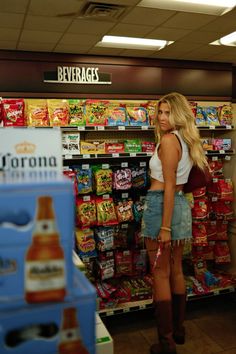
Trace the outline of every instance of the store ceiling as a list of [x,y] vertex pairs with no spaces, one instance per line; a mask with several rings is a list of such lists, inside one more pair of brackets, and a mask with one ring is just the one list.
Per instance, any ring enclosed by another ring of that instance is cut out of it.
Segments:
[[[222,16],[209,15],[177,11],[146,8],[136,6],[141,0],[96,0],[92,1],[86,0],[0,0],[0,49],[7,50],[32,51],[60,53],[70,53],[96,55],[122,56],[150,58],[208,61],[232,63],[236,65],[236,47],[208,45],[212,42],[236,30],[236,8]],[[96,47],[96,43],[105,35],[110,35],[136,37],[176,41],[160,51],[107,48]]]

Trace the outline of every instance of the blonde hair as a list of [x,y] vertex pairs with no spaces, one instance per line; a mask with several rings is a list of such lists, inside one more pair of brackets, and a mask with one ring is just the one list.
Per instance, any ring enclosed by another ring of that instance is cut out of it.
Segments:
[[[167,103],[170,109],[169,122],[173,129],[178,130],[178,131],[182,138],[189,147],[189,151],[190,157],[194,165],[195,165],[202,169],[207,166],[207,161],[202,145],[198,129],[195,124],[195,119],[193,113],[187,100],[184,95],[174,92],[166,95],[161,98],[158,102],[158,112],[161,103]],[[157,123],[156,128],[156,135],[160,141],[161,133]]]

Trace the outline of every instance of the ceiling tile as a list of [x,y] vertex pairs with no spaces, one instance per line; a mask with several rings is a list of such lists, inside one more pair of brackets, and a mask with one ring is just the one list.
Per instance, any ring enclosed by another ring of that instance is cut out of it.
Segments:
[[18,50],[31,51],[38,51],[51,52],[55,46],[55,44],[53,43],[44,43],[26,42],[20,42],[17,47]]
[[96,3],[112,4],[116,5],[133,6],[139,3],[141,1],[139,0],[95,0]]
[[60,18],[41,16],[34,16],[28,15],[26,18],[24,25],[24,29],[29,30],[41,31],[58,32],[64,32],[68,26],[71,22],[71,19],[64,18]]
[[20,29],[23,23],[24,17],[24,15],[23,14],[11,13],[2,13],[1,11],[0,16],[0,28],[16,28]]
[[121,21],[123,23],[136,24],[145,25],[156,26],[161,24],[164,22],[176,13],[175,11],[159,10],[158,9],[142,8],[138,7],[129,12],[129,14],[122,18]]
[[23,14],[21,13],[25,13],[26,10],[29,2],[31,1],[29,0],[0,0],[0,6],[1,12],[5,12],[10,13],[8,12]]
[[181,37],[181,42],[191,43],[192,42],[206,44],[208,44],[218,39],[222,36],[222,32],[211,32],[201,31],[197,30],[199,31],[193,31],[191,32],[187,35],[182,38]]
[[0,33],[0,41],[14,41],[18,40],[20,34],[20,30],[16,29],[1,28]]
[[114,23],[108,22],[97,21],[91,20],[77,19],[72,22],[72,23],[70,27],[68,28],[67,33],[84,34],[100,34],[102,35],[112,28],[114,25]]
[[91,47],[101,40],[101,36],[90,35],[82,34],[65,34],[60,41],[59,45],[60,44],[64,44],[68,45],[72,44],[77,45],[87,45]]
[[171,28],[192,29],[196,29],[201,27],[207,24],[212,21],[217,17],[215,16],[201,14],[189,13],[184,12],[180,12],[175,15],[170,19],[165,22],[165,27]]
[[159,27],[148,33],[148,38],[154,39],[171,40],[175,41],[176,40],[183,37],[189,33],[190,33],[190,31],[186,29],[168,28],[163,27]]
[[179,53],[180,52],[185,53],[189,52],[193,50],[201,47],[201,44],[197,43],[189,43],[187,46],[186,43],[180,42],[176,42],[174,43],[169,45],[162,49],[161,52],[172,53],[174,54],[175,52]]
[[59,44],[54,48],[54,52],[67,53],[77,53],[82,54],[87,53],[90,48],[90,46],[88,45],[78,45],[72,44],[68,45],[64,44]]
[[29,12],[27,12],[31,15],[40,16],[63,16],[71,14],[76,14],[84,3],[84,1],[76,0],[39,0],[31,0],[30,5]]
[[127,24],[119,24],[115,26],[106,34],[120,36],[139,37],[145,37],[147,33],[149,33],[153,28],[153,27],[137,25]]
[[40,43],[55,43],[60,39],[61,35],[61,33],[57,32],[53,32],[37,31],[23,30],[21,35],[20,40],[21,42]]

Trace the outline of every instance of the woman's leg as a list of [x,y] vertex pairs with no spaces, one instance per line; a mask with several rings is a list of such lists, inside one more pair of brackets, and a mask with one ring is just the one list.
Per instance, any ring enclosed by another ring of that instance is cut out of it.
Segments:
[[[146,246],[149,258],[151,269],[152,267],[153,281],[153,295],[154,301],[171,300],[170,274],[170,248],[162,249],[161,253],[156,262],[156,256],[159,244],[156,240],[148,239],[147,237],[146,242]],[[153,268],[154,264],[156,266]]]
[[173,260],[171,263],[171,281],[172,297],[173,319],[174,334],[173,335],[174,339],[177,344],[185,344],[185,329],[183,325],[185,317],[186,298],[186,294],[184,277],[182,268],[182,264],[183,244],[173,246]]
[[183,272],[182,264],[182,260],[184,244],[180,243],[181,244],[177,244],[173,245],[172,250],[172,260],[170,264],[170,277],[171,289],[172,293],[178,294],[182,294],[185,293],[185,282]]
[[157,260],[156,261],[156,257],[159,245],[156,240],[147,239],[146,246],[148,253],[153,275],[153,295],[155,307],[155,315],[159,339],[159,344],[153,344],[150,349],[151,354],[176,354],[176,350],[175,343],[173,337],[173,330],[172,307],[171,297],[170,276],[170,247],[162,250]]

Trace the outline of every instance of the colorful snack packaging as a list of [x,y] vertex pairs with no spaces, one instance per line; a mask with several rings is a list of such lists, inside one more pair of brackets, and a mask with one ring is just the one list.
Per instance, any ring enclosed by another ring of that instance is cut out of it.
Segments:
[[62,132],[62,153],[65,155],[79,155],[80,153],[80,133],[78,132],[72,132],[70,133],[66,132]]
[[137,106],[137,103],[128,103],[126,106],[127,111],[129,119],[129,125],[134,126],[142,126],[147,125],[149,124],[148,119],[147,105],[141,106]]
[[26,99],[25,102],[26,110],[25,108],[28,126],[49,126],[48,110],[47,105],[47,100],[45,99]]
[[114,227],[105,227],[101,226],[94,229],[95,233],[96,246],[99,251],[105,251],[110,250],[114,248]]
[[89,229],[90,228],[85,229],[81,229],[77,228],[75,231],[76,248],[77,250],[78,255],[83,259],[85,257],[96,257],[97,255],[96,247],[93,230]]
[[69,110],[69,126],[84,126],[85,124],[85,100],[83,99],[70,99],[68,100]]
[[74,195],[77,196],[78,194],[78,188],[77,179],[76,172],[72,170],[64,170],[63,173],[63,175],[67,176],[69,178],[73,181],[73,185]]
[[116,190],[125,190],[130,189],[132,185],[131,178],[131,169],[127,168],[115,168],[113,171],[113,188]]
[[3,125],[8,127],[11,126],[25,126],[26,124],[24,114],[24,100],[22,99],[3,99],[2,102],[2,109]]
[[196,113],[195,122],[197,126],[206,126],[207,124],[204,113],[204,111],[203,107],[197,106],[196,109]]
[[228,179],[219,179],[217,185],[217,197],[222,201],[232,201],[234,200],[233,191],[233,185],[232,180]]
[[86,110],[85,114],[86,120],[86,125],[89,126],[103,126],[107,125],[107,115],[108,101],[98,100],[86,100]]
[[110,103],[108,108],[107,111],[107,124],[110,126],[124,126],[128,125],[126,110],[125,106],[119,105],[118,103],[116,104],[113,103],[113,104]]
[[96,194],[99,195],[112,193],[112,182],[113,174],[111,169],[109,168],[103,168],[100,166],[93,166],[93,171],[95,188]]
[[218,126],[219,124],[218,114],[218,110],[217,107],[211,106],[207,106],[209,107],[204,107],[204,112],[206,123],[207,125],[212,126]]
[[125,146],[125,152],[130,153],[135,153],[140,152],[142,151],[141,142],[139,139],[129,139],[124,142]]
[[47,100],[49,119],[51,127],[52,126],[68,126],[69,120],[69,108],[68,101],[64,99],[49,99]]
[[83,166],[75,167],[74,168],[76,172],[78,187],[78,194],[84,194],[91,193],[93,189],[92,180],[92,168],[87,165],[81,165]]
[[227,125],[232,125],[233,118],[232,105],[227,104],[222,106],[219,109],[219,119],[220,125],[224,126]]
[[115,257],[116,273],[116,277],[125,276],[129,276],[133,275],[133,269],[132,264],[133,266],[132,259],[132,252],[129,250],[116,250],[115,253]]
[[118,222],[126,222],[134,220],[132,208],[133,206],[133,201],[129,199],[128,200],[124,200],[116,201],[115,206]]
[[97,225],[101,225],[105,226],[112,225],[116,225],[117,223],[117,217],[116,215],[114,203],[112,198],[110,197],[103,196],[102,198],[101,196],[96,198],[97,219]]
[[97,220],[96,213],[96,205],[95,200],[93,197],[87,196],[85,197],[78,197],[76,200],[76,205],[77,217],[76,224],[82,228],[88,228],[96,224]]
[[132,166],[131,171],[131,175],[132,187],[136,189],[138,189],[143,188],[147,186],[147,171],[146,166]]
[[157,107],[158,101],[148,101],[147,105],[148,121],[150,126],[154,126],[156,124],[157,114]]
[[[98,275],[101,280],[104,280],[109,279],[114,277],[115,273],[115,263],[113,251],[107,251],[105,252],[99,253],[97,265]],[[109,292],[109,291],[107,288],[106,290]]]
[[228,244],[226,241],[219,241],[215,243],[214,254],[215,252],[215,263],[220,264],[230,263],[231,261],[230,252]]
[[199,222],[193,222],[192,225],[193,244],[193,245],[200,246],[206,246],[208,245],[206,228],[204,224]]

